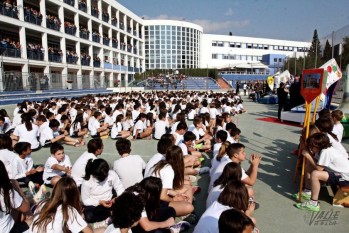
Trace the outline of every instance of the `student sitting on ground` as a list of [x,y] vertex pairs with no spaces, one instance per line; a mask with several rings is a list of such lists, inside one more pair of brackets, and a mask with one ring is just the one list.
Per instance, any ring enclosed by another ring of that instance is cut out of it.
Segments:
[[90,140],[87,145],[87,151],[84,152],[75,162],[72,168],[71,174],[77,185],[80,189],[82,183],[85,176],[85,172],[86,166],[89,160],[92,159],[97,159],[98,156],[102,154],[104,147],[102,139],[98,138],[96,138]]
[[155,122],[154,127],[154,138],[158,140],[162,137],[161,136],[167,132],[167,130],[169,127],[168,123],[166,123],[166,115],[164,113],[160,113],[158,116],[158,120]]
[[342,140],[344,129],[343,125],[342,125],[341,121],[343,118],[343,112],[340,110],[337,109],[331,112],[332,121],[333,119],[334,124],[332,132],[333,133],[337,136],[339,142],[343,141]]
[[121,158],[114,162],[113,170],[117,173],[125,189],[139,182],[143,179],[143,171],[147,165],[142,158],[138,155],[130,155],[131,149],[131,142],[127,139],[121,138],[116,141],[115,145],[118,152]]
[[108,136],[110,131],[107,124],[102,123],[100,122],[102,119],[102,113],[98,111],[97,110],[94,114],[94,117],[92,117],[89,119],[88,126],[89,131],[92,138],[96,138]]
[[152,133],[152,128],[147,128],[145,124],[147,118],[146,114],[142,113],[141,112],[138,116],[138,117],[135,122],[136,122],[133,129],[133,139],[141,139],[149,137]]
[[[308,201],[304,201],[303,203],[297,203],[296,207],[300,209],[308,210],[317,212],[320,211],[320,208],[318,200],[321,186],[321,182],[326,182],[331,185],[344,186],[349,186],[349,160],[341,154],[333,147],[331,145],[329,137],[323,133],[315,133],[307,139],[307,144],[308,150],[303,151],[303,154],[308,161],[312,164],[315,169],[311,174],[311,194],[309,199],[309,193],[307,194],[308,198],[307,197]],[[318,159],[317,163],[315,159]]]
[[124,121],[124,116],[121,114],[120,114],[116,116],[116,118],[115,122],[112,127],[111,132],[111,139],[126,138],[127,138],[131,135],[130,131],[123,130],[123,124],[122,124]]
[[55,186],[55,184],[63,177],[72,175],[71,174],[71,166],[72,166],[68,155],[65,155],[64,151],[64,147],[58,143],[52,143],[50,150],[51,155],[47,160],[44,167],[43,179],[45,184]]
[[197,148],[200,150],[210,150],[211,148],[211,141],[212,137],[207,133],[205,127],[201,118],[199,117],[195,117],[193,122],[194,128],[192,131],[196,137],[195,142],[195,148]]
[[110,215],[110,209],[115,201],[115,196],[113,196],[113,188],[117,196],[120,196],[124,191],[122,184],[118,176],[114,171],[109,169],[108,163],[103,159],[96,159],[94,160],[90,159],[86,166],[85,176],[81,186],[81,199],[83,203],[84,207],[84,212],[85,219],[88,223],[92,223],[99,222],[106,220]]
[[252,220],[246,214],[239,210],[234,209],[231,209],[223,211],[219,218],[218,225],[219,229],[219,233],[253,233],[254,228],[254,224]]

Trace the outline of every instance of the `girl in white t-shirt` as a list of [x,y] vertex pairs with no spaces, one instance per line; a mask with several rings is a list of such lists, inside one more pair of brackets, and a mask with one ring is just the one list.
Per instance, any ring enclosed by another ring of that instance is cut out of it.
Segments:
[[160,197],[161,200],[169,203],[169,206],[173,207],[176,211],[177,216],[182,216],[190,214],[194,209],[192,204],[193,196],[192,190],[191,183],[185,182],[184,177],[184,163],[182,151],[180,147],[174,145],[170,147],[167,151],[166,155],[166,159],[158,162],[152,169],[151,176],[157,177],[161,179],[163,186]]
[[231,181],[233,182],[228,182],[216,201],[214,201],[204,213],[201,217],[195,228],[193,232],[195,233],[210,232],[219,232],[218,227],[218,221],[219,217],[223,211],[233,208],[239,210],[243,212],[248,216],[255,222],[255,220],[251,217],[253,213],[255,206],[254,202],[249,202],[249,198],[247,189],[244,183],[240,181]]
[[134,123],[133,119],[132,118],[132,112],[131,110],[127,110],[125,116],[125,121],[122,122],[123,129],[126,131],[130,131],[131,132],[133,131]]
[[22,117],[22,123],[24,124],[17,125],[12,135],[15,140],[19,142],[27,142],[31,144],[31,148],[34,152],[35,151],[40,149],[40,145],[38,140],[37,138],[39,135],[39,130],[38,126],[33,123],[31,118],[29,114],[28,113],[24,113],[21,117]]
[[70,232],[75,233],[81,232],[88,233],[93,232],[83,218],[81,212],[82,208],[80,200],[80,194],[75,182],[72,178],[68,177],[64,177],[58,181],[54,188],[52,192],[52,197],[39,205],[34,215],[32,223],[30,227],[31,232],[35,233],[39,233],[43,232],[48,233]]
[[16,223],[11,214],[14,209],[21,213],[25,213],[29,211],[30,207],[29,203],[24,197],[24,195],[16,181],[10,181],[8,174],[5,167],[4,163],[0,159],[0,175],[1,179],[0,186],[0,226],[1,232],[9,232],[18,228],[19,229],[22,227],[29,229],[25,222],[20,222]]
[[120,196],[112,207],[112,214],[111,216],[112,224],[108,226],[104,233],[119,233],[123,232],[132,233],[131,227],[138,225],[140,218],[141,220],[142,213],[144,209],[144,204],[140,196],[135,194],[131,192],[125,192]]
[[75,119],[72,123],[70,127],[69,134],[70,136],[74,138],[77,138],[82,137],[80,138],[86,137],[84,136],[88,134],[88,130],[85,126],[84,128],[82,127],[84,124],[83,114],[81,113],[80,113],[76,115]]
[[112,127],[111,132],[111,139],[126,138],[127,138],[131,135],[130,131],[127,131],[123,130],[123,126],[124,118],[123,114],[120,114],[116,116],[116,118],[115,122]]
[[140,113],[138,119],[137,117],[136,123],[133,129],[133,138],[136,139],[142,139],[147,137],[151,135],[152,131],[152,128],[147,128],[145,124],[145,123],[147,119],[147,115],[143,113]]
[[86,171],[84,179],[81,186],[81,199],[83,203],[84,207],[84,213],[85,219],[88,223],[92,223],[99,222],[106,220],[110,215],[110,209],[113,204],[115,200],[115,195],[113,195],[113,189],[118,197],[124,192],[124,188],[118,176],[114,171],[109,169],[109,164],[103,159],[96,159],[94,160],[90,159],[86,166]]

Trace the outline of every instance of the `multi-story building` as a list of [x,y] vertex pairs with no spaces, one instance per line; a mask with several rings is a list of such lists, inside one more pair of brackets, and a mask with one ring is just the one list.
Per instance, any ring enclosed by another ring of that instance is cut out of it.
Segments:
[[196,68],[200,68],[201,50],[201,44],[203,28],[200,26],[189,22],[170,20],[144,20],[145,32],[145,63],[146,69],[177,69]]
[[[13,89],[20,90],[54,88],[88,88],[111,87],[115,84],[127,85],[134,73],[143,72],[145,63],[144,58],[144,41],[143,37],[144,31],[143,20],[114,0],[37,0],[33,1],[25,0],[7,0],[0,2],[0,39],[1,63],[0,78],[2,78],[0,89]],[[16,83],[10,81],[16,79]]]

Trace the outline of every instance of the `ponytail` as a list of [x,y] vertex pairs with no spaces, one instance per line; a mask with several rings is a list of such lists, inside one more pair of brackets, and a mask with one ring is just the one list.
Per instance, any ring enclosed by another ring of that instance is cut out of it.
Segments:
[[85,176],[83,177],[85,180],[89,180],[92,173],[93,167],[93,159],[89,159],[86,165],[85,170]]
[[23,113],[21,117],[22,119],[22,123],[24,123],[27,130],[30,131],[33,129],[31,118],[29,114],[28,113],[24,113],[24,115]]
[[231,142],[227,141],[223,143],[222,143],[221,147],[218,154],[217,153],[216,159],[217,161],[221,161],[222,157],[226,154],[226,150],[230,144],[230,143]]
[[89,180],[91,176],[92,176],[100,182],[104,181],[108,176],[109,172],[109,166],[107,162],[103,159],[98,159],[92,160],[94,159],[89,159],[86,166],[85,170],[85,174],[84,178],[85,180]]

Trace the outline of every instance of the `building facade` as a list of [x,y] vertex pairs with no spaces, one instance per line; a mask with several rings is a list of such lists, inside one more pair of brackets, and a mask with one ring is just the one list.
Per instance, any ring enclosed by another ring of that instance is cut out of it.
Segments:
[[196,68],[200,68],[201,50],[201,44],[203,28],[200,26],[189,22],[170,20],[144,20],[145,32],[145,69],[177,69]]
[[[33,1],[23,0],[1,2],[0,7],[1,72],[2,78],[0,90],[11,90],[13,86],[18,90],[26,90],[72,88],[89,88],[112,87],[116,85],[127,85],[128,81],[132,79],[133,74],[144,71],[144,28],[142,19],[115,1],[111,0],[43,0]],[[13,85],[14,78],[18,85]]]

